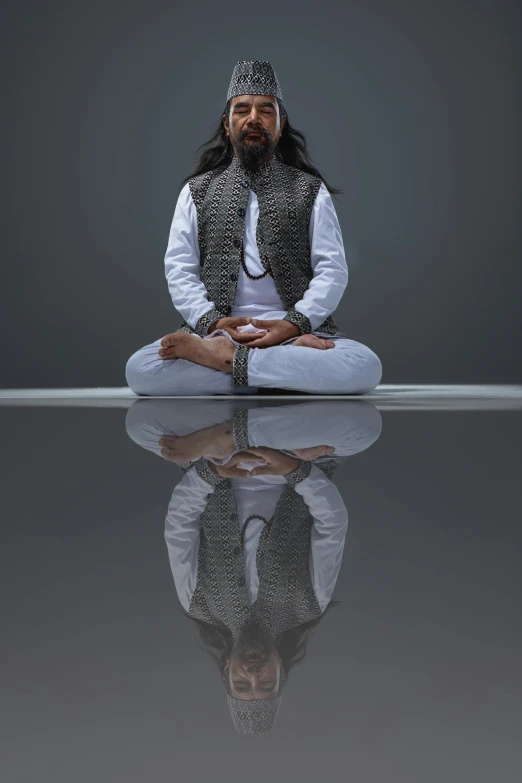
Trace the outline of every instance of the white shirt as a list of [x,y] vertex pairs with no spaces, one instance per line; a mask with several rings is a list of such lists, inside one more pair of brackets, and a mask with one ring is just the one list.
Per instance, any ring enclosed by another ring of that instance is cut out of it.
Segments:
[[[337,308],[348,281],[348,271],[340,227],[331,197],[325,185],[321,183],[312,211],[309,228],[309,236],[313,277],[302,299],[295,303],[295,308],[309,319],[313,332]],[[196,208],[187,183],[180,192],[171,225],[165,261],[165,273],[171,298],[175,308],[193,329],[203,314],[216,307],[216,303],[209,300],[207,291],[200,278],[200,260]],[[287,313],[271,274],[258,281],[250,280],[240,264],[235,300],[230,316],[249,316],[270,319],[282,319]],[[256,241],[256,231],[259,214],[257,194],[250,190],[245,222],[244,251],[245,263],[252,275],[263,274],[264,268],[260,259]]]
[[[295,489],[303,498],[313,518],[309,567],[313,590],[322,612],[326,608],[333,592],[340,568],[348,522],[347,509],[336,487],[317,466],[312,465],[309,476],[295,485]],[[200,518],[215,488],[199,476],[196,469],[192,466],[174,489],[165,522],[165,536],[173,578],[180,603],[188,611],[197,582],[198,557],[200,534]],[[284,476],[262,475],[248,478],[231,479],[238,513],[238,523],[240,530],[250,514],[256,513],[268,519],[274,514],[278,500],[287,483]],[[252,519],[245,530],[244,551],[245,572],[250,605],[257,599],[259,580],[256,563],[257,546],[265,523],[260,519]],[[239,467],[253,467],[252,463],[238,463]]]

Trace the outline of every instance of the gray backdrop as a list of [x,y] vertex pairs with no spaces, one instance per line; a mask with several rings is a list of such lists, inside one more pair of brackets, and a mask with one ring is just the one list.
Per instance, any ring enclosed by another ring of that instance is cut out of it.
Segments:
[[280,80],[291,124],[306,133],[316,165],[331,183],[346,190],[336,203],[346,248],[351,280],[335,319],[353,338],[370,345],[382,358],[385,383],[520,382],[522,334],[520,318],[520,7],[509,0],[440,1],[370,0],[363,2],[200,2],[32,2],[4,2],[2,45],[4,186],[3,190],[4,252],[2,300],[4,351],[0,387],[121,386],[127,358],[138,348],[175,329],[181,320],[170,302],[162,264],[181,179],[191,172],[196,148],[207,139],[222,113],[233,65],[240,59],[270,59]]

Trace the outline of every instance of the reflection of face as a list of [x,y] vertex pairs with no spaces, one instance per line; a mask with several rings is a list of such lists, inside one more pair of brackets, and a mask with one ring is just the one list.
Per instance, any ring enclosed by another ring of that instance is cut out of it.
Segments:
[[246,700],[275,699],[278,694],[280,682],[281,663],[278,655],[275,650],[270,660],[262,666],[247,665],[235,657],[231,657],[228,673],[230,695],[235,698]]
[[273,699],[277,697],[280,685],[281,667],[281,659],[274,647],[271,635],[254,620],[250,620],[244,625],[228,659],[224,674],[228,679],[229,690],[232,697],[245,700],[264,699]]

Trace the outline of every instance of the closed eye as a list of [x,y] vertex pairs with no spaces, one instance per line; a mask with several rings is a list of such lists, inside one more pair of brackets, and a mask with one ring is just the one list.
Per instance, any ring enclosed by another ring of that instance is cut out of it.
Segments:
[[239,682],[233,682],[233,686],[236,691],[242,693],[247,692],[251,690],[251,687],[249,683]]

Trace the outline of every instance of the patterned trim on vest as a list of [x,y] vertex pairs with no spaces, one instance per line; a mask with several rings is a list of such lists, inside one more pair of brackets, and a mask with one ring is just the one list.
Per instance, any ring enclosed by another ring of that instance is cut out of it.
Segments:
[[[256,173],[248,172],[236,155],[230,163],[192,178],[188,182],[197,214],[201,277],[213,305],[209,311],[201,316],[194,329],[183,319],[178,330],[206,336],[213,321],[230,315],[235,299],[245,227],[245,218],[250,189],[256,193],[259,205],[259,215],[256,231],[256,240],[261,261],[264,267],[270,269],[279,294],[288,311],[285,319],[297,325],[302,333],[312,332],[309,318],[295,309],[295,304],[302,299],[313,277],[308,234],[313,205],[322,183],[321,179],[290,165],[284,164],[274,154],[270,161],[263,164]],[[329,316],[318,326],[317,331],[345,338]],[[246,385],[241,380],[235,385]]]
[[301,463],[295,470],[290,473],[285,475],[284,477],[289,485],[294,486],[308,477],[311,471],[312,463],[310,462],[301,461]]
[[235,447],[240,450],[246,450],[250,445],[248,437],[248,407],[244,408],[234,408],[233,413],[233,436]]
[[209,327],[216,321],[222,318],[226,317],[225,314],[220,312],[214,308],[204,314],[199,319],[196,324],[195,331],[197,334],[203,337],[209,334]]
[[284,319],[289,321],[295,324],[299,327],[301,334],[307,334],[312,332],[311,324],[308,318],[303,314],[298,311],[292,307],[288,311]]
[[248,349],[247,345],[238,345],[235,349],[233,359],[233,367],[232,371],[233,379],[233,387],[241,387],[248,386]]
[[213,472],[210,468],[207,460],[203,456],[194,463],[198,476],[214,487],[226,479]]
[[315,461],[314,464],[330,479],[339,466],[345,462],[350,459],[351,455],[344,455],[340,456],[327,459],[322,458],[318,461]]

